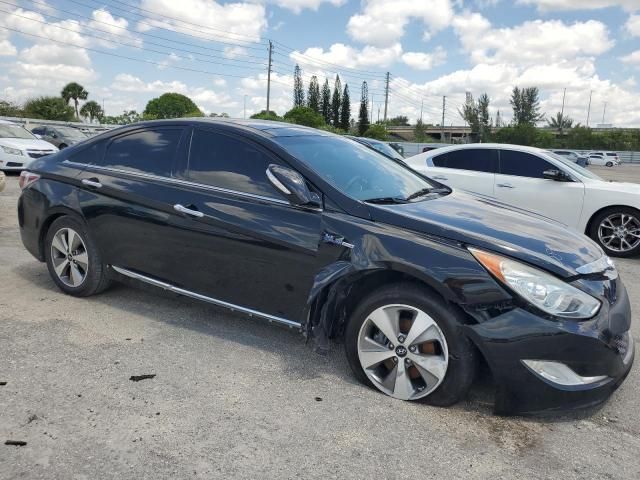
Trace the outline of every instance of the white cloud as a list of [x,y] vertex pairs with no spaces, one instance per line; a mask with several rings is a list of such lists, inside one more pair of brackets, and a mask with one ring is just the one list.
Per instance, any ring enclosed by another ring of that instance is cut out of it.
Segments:
[[469,53],[472,60],[477,63],[494,63],[511,62],[522,65],[554,62],[571,59],[581,56],[598,56],[613,47],[614,43],[609,37],[607,26],[601,22],[593,20],[568,24],[558,20],[544,21],[540,20],[528,21],[518,26],[493,29],[488,20],[478,13],[466,13],[454,19],[453,25],[465,50]]
[[166,28],[206,39],[230,41],[237,43],[244,43],[259,42],[261,34],[267,25],[265,6],[257,3],[231,3],[221,4],[211,0],[142,0],[139,6],[143,9],[155,12],[162,12],[163,20],[150,16],[142,23],[138,23],[138,31],[146,31],[154,27]]
[[[339,65],[342,69],[347,68],[362,68],[385,67],[390,65],[398,59],[403,54],[401,43],[396,43],[384,48],[369,46],[359,49],[340,43],[335,43],[329,47],[327,51],[320,47],[315,47],[309,48],[302,52],[295,51],[290,54],[290,58],[295,62],[303,66],[305,65],[319,70],[326,69],[336,69],[335,65]],[[334,65],[327,65],[329,63]]]
[[328,3],[334,6],[340,6],[347,2],[345,0],[270,0],[270,2],[275,4],[282,8],[288,9],[296,13],[300,13],[302,10],[307,9],[317,11],[320,6],[324,3]]
[[[74,20],[66,20],[58,22],[53,22],[47,21],[43,15],[33,11],[27,11],[19,8],[8,14],[4,14],[0,18],[0,25],[2,25],[25,33],[63,42],[72,43],[81,46],[86,46],[88,42],[86,38],[81,35],[82,25],[78,22]],[[27,36],[27,38],[33,39],[33,37]],[[57,28],[59,26],[64,28]]]
[[621,57],[621,60],[625,63],[631,64],[633,65],[640,66],[640,50],[637,50],[625,56]]
[[17,54],[17,50],[15,46],[8,40],[0,40],[0,56],[14,56]]
[[348,22],[347,31],[352,38],[363,43],[380,47],[386,47],[394,44],[403,37],[406,25],[413,19],[420,20],[427,30],[427,34],[436,32],[448,26],[453,18],[452,0],[363,0],[364,7],[362,12],[351,17]]
[[631,15],[625,24],[625,28],[627,32],[631,35],[635,37],[640,37],[640,14],[638,15]]
[[441,64],[446,60],[447,54],[446,50],[441,47],[437,47],[432,53],[414,52],[407,52],[402,55],[402,61],[413,69],[420,70],[429,70]]
[[24,49],[20,53],[20,61],[32,64],[45,65],[61,65],[85,67],[90,67],[91,63],[90,57],[85,49],[79,48],[62,46],[57,44],[36,44],[28,48]]
[[[104,9],[100,9],[92,11],[92,19],[87,25],[87,29],[97,36],[123,43],[140,46],[143,42],[138,38],[127,30],[129,23],[125,18],[116,18],[108,11]],[[95,39],[94,42],[103,47],[110,48],[118,48],[118,45],[108,41]]]
[[518,4],[533,5],[542,11],[546,11],[591,10],[612,7],[620,7],[628,11],[632,11],[640,9],[640,0],[518,0]]

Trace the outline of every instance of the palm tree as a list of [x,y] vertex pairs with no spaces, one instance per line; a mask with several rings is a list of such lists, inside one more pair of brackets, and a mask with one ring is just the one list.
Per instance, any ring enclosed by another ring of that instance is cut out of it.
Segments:
[[573,125],[573,119],[567,116],[560,112],[558,112],[555,117],[551,117],[547,122],[549,127],[560,130],[565,129],[571,129]]
[[61,93],[62,98],[68,103],[72,98],[75,105],[75,110],[76,116],[79,120],[78,101],[80,100],[84,100],[88,97],[88,93],[83,86],[75,82],[68,83],[62,90]]
[[99,120],[103,117],[104,113],[102,108],[97,102],[92,100],[85,103],[80,110],[80,115],[85,119],[88,117],[91,123],[95,119]]

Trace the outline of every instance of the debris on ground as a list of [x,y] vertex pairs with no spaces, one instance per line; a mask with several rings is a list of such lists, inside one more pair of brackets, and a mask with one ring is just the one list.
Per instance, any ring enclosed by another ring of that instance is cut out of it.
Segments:
[[0,381],[0,386],[4,386],[8,384],[7,383],[6,381]]
[[5,445],[16,446],[23,446],[27,445],[27,442],[25,441],[13,440],[6,440],[5,443]]
[[320,402],[323,400],[322,397],[315,397],[315,401]]
[[155,374],[144,374],[142,375],[132,375],[130,378],[130,380],[136,382],[147,379],[152,379],[157,375]]

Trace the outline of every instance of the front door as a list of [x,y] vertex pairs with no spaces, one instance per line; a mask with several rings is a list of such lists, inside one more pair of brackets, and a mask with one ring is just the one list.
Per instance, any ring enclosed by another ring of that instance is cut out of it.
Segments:
[[529,153],[513,150],[499,149],[499,172],[495,177],[495,195],[498,200],[521,208],[539,213],[544,216],[560,222],[572,228],[577,229],[582,210],[584,195],[584,185],[578,181],[563,182],[544,178],[543,171],[560,168],[539,157]]
[[[268,181],[266,171],[269,164],[283,162],[261,146],[244,138],[222,132],[212,129],[194,128],[191,140],[189,158],[180,175],[186,181],[179,205],[186,208],[184,215],[192,224],[189,239],[175,249],[179,264],[183,266],[177,280],[188,289],[219,300],[291,320],[301,322],[307,299],[315,275],[322,265],[331,261],[320,252],[322,215],[321,209],[306,209],[291,205]],[[336,249],[322,249],[332,252]]]

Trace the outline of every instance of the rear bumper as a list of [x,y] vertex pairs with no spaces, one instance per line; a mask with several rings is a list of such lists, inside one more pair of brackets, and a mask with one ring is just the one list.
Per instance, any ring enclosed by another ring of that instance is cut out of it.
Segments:
[[[621,284],[616,303],[592,319],[583,322],[567,321],[553,321],[539,317],[528,311],[517,308],[486,322],[466,327],[468,335],[483,353],[492,371],[496,384],[495,412],[499,414],[525,414],[560,411],[589,407],[606,401],[625,379],[631,369],[634,358],[634,343],[629,330],[631,313],[626,291]],[[560,363],[568,367],[580,377],[600,377],[595,381],[580,385],[570,385],[551,381],[526,366],[523,360],[540,360]]]

